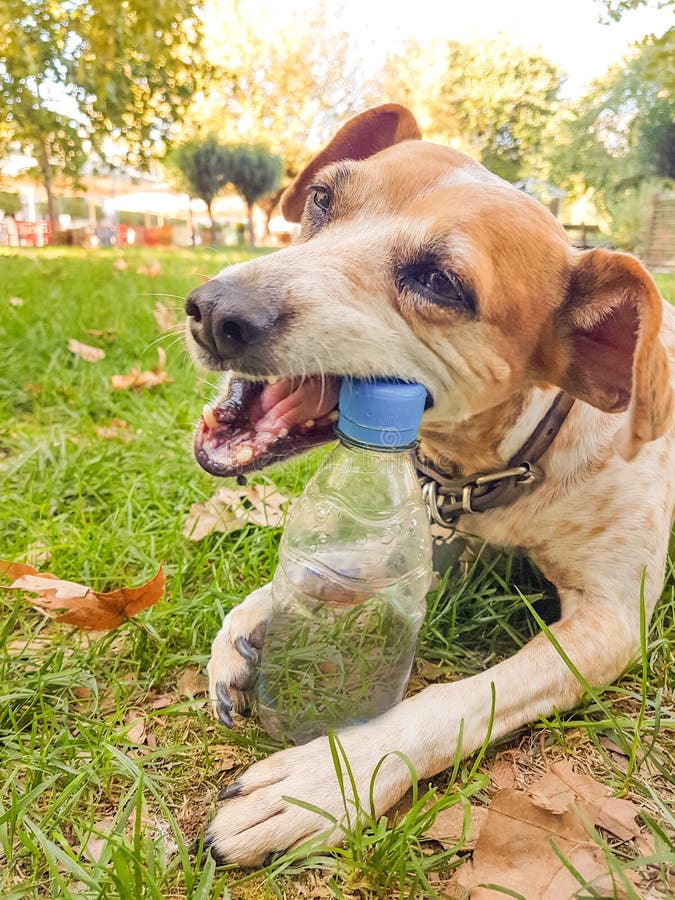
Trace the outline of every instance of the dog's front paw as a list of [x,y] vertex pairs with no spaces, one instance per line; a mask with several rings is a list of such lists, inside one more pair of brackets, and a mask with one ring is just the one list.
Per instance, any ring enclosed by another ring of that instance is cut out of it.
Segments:
[[[307,744],[278,752],[250,767],[241,777],[222,792],[219,798],[225,801],[209,827],[204,844],[219,863],[229,862],[247,866],[259,865],[272,853],[291,849],[319,835],[324,843],[335,844],[342,842],[346,823],[355,821],[361,805],[369,812],[371,778],[380,760],[385,757],[374,782],[373,795],[375,815],[380,815],[403,795],[411,783],[410,772],[400,757],[390,751],[397,750],[397,730],[394,724],[396,709],[378,718],[339,733],[338,757],[344,752],[355,783],[358,801],[355,801],[345,763],[341,758],[344,793],[341,789],[327,736],[319,738]],[[294,799],[319,808],[325,815],[292,802]]]
[[271,601],[270,586],[266,585],[250,595],[227,615],[219,632],[213,642],[208,666],[209,694],[213,710],[223,724],[232,728],[232,712],[247,714],[251,706],[253,689],[257,675],[257,663],[264,639]]

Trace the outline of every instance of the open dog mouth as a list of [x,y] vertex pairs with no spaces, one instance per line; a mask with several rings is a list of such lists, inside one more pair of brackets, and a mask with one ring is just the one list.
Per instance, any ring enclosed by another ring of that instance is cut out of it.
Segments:
[[270,377],[256,382],[230,371],[227,375],[223,394],[214,405],[205,405],[195,436],[194,451],[198,463],[210,474],[225,477],[242,475],[280,461],[333,439],[337,412],[340,379],[332,376],[315,376],[283,378]]

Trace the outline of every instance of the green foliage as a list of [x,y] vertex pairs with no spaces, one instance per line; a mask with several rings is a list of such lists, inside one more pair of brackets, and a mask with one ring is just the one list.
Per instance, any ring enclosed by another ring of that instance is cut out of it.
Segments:
[[276,189],[280,181],[283,167],[280,157],[270,152],[265,146],[258,144],[242,144],[229,146],[228,180],[246,201],[249,217],[249,233],[250,245],[254,246],[254,239],[252,217],[252,207],[259,200]]
[[0,208],[7,216],[14,216],[21,208],[21,200],[18,194],[4,191],[0,191]]
[[452,42],[422,47],[410,41],[403,54],[389,58],[382,76],[382,87],[386,95],[403,98],[419,114],[426,135],[457,147],[478,159],[497,174],[511,181],[525,175],[537,175],[537,160],[541,153],[548,123],[557,110],[557,96],[561,81],[560,70],[543,57],[496,40],[465,43]]
[[230,152],[211,135],[202,140],[197,139],[183,143],[172,150],[166,160],[169,170],[173,173],[174,177],[190,196],[202,199],[207,207],[211,223],[212,239],[215,244],[215,225],[212,213],[212,203],[217,194],[222,190],[229,180]]
[[[0,119],[6,123],[5,143],[11,139],[39,161],[43,181],[50,194],[52,172],[74,177],[81,169],[89,144],[102,153],[106,137],[114,139],[116,156],[135,165],[145,165],[174,119],[184,113],[194,92],[199,88],[202,70],[199,53],[201,30],[194,3],[184,0],[157,3],[152,0],[125,0],[124,4],[110,0],[6,0],[0,7]],[[50,214],[55,224],[55,212],[50,202]]]
[[[594,82],[587,94],[566,112],[550,154],[553,172],[560,182],[570,184],[581,175],[586,185],[594,189],[597,205],[610,216],[612,238],[627,249],[637,249],[640,236],[640,224],[636,218],[641,203],[648,201],[649,196],[675,176],[675,77],[669,60],[675,47],[675,29],[671,29],[659,39],[647,39],[623,65],[612,67],[604,77]],[[631,220],[637,230],[629,234]]]
[[608,21],[619,21],[625,13],[645,6],[655,8],[666,8],[673,5],[673,0],[596,0],[600,7],[604,7],[604,15]]

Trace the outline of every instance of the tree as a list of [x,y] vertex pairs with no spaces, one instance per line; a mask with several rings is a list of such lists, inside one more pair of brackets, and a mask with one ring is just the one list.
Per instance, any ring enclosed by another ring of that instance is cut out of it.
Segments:
[[568,109],[552,155],[552,161],[560,181],[582,177],[585,184],[594,190],[597,205],[610,216],[613,238],[629,249],[634,248],[640,237],[637,211],[648,209],[648,195],[675,178],[675,97],[671,56],[663,49],[675,43],[675,28],[658,39],[648,38],[636,47],[633,56],[613,67],[601,78],[595,81],[584,96]]
[[463,43],[435,41],[426,48],[410,41],[401,55],[389,57],[382,75],[382,83],[385,94],[404,98],[419,116],[425,135],[449,143],[478,159],[497,174],[511,181],[523,176],[536,174],[548,123],[557,111],[557,96],[562,80],[561,71],[543,57],[495,40]]
[[[205,139],[186,142],[174,148],[169,154],[166,161],[175,178],[191,197],[197,197],[203,200],[206,204],[210,222],[212,243],[216,244],[216,229],[212,211],[213,200],[230,179],[230,151],[216,140],[212,135]],[[192,238],[194,243],[194,232]]]
[[328,141],[338,126],[352,114],[363,109],[372,96],[370,82],[353,50],[353,41],[333,13],[334,5],[320,0],[302,13],[283,6],[283,27],[275,27],[266,7],[276,7],[271,0],[267,4],[221,3],[211,9],[212,16],[205,34],[204,51],[220,73],[210,80],[203,96],[198,98],[181,126],[181,132],[188,135],[214,133],[221,141],[260,143],[272,148],[282,157],[284,169],[279,187],[265,198],[262,204],[269,220],[283,189],[305,165],[316,151]]
[[603,8],[608,20],[619,21],[626,12],[645,6],[659,9],[668,7],[674,5],[672,0],[595,0]]
[[134,165],[145,166],[174,119],[184,114],[195,91],[199,88],[204,69],[199,52],[201,28],[196,5],[188,0],[126,0],[122,4],[111,0],[5,0],[0,6],[0,119],[6,124],[7,138],[36,159],[47,194],[52,229],[58,228],[53,197],[53,180],[56,174],[75,177],[92,147],[105,156],[106,138],[113,139],[116,156]]
[[250,246],[254,247],[253,206],[257,201],[277,188],[282,174],[282,162],[280,157],[271,153],[267,148],[261,145],[250,145],[242,144],[229,147],[228,180],[245,200],[247,206],[249,238]]
[[0,210],[6,215],[13,218],[21,209],[21,197],[17,194],[0,190]]

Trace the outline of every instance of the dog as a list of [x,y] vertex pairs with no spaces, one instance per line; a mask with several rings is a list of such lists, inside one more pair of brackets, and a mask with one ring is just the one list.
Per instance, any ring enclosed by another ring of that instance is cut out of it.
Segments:
[[[491,723],[494,740],[540,717],[575,707],[583,694],[582,679],[597,689],[617,679],[639,650],[642,601],[649,620],[662,588],[675,502],[675,434],[673,410],[675,310],[662,300],[651,277],[635,257],[606,249],[574,250],[557,220],[540,204],[454,149],[423,142],[413,114],[398,104],[384,104],[352,118],[298,176],[281,198],[284,217],[301,225],[298,241],[284,250],[226,269],[190,294],[186,303],[188,344],[198,364],[225,372],[222,398],[205,409],[195,437],[195,453],[202,466],[216,475],[241,475],[331,439],[340,377],[394,377],[424,384],[430,399],[420,430],[421,451],[441,480],[501,470],[546,427],[548,445],[539,448],[539,478],[522,486],[510,502],[477,512],[464,495],[458,525],[488,544],[523,550],[558,592],[561,618],[510,658],[477,675],[451,683],[431,685],[375,719],[339,732],[359,797],[368,798],[372,773],[383,758],[372,793],[377,816],[395,804],[411,785],[411,772],[398,753],[407,756],[419,778],[428,778],[451,765],[460,743],[465,756],[483,745]],[[340,842],[344,804],[326,736],[257,761],[220,795],[225,799],[204,840],[216,860],[254,866],[327,830],[327,819],[284,798],[295,798],[323,809],[336,820],[325,840]],[[254,592],[228,614],[214,642],[208,668],[211,701],[225,725],[248,707],[270,602],[269,585]],[[551,411],[561,396],[570,400],[550,428]]]

